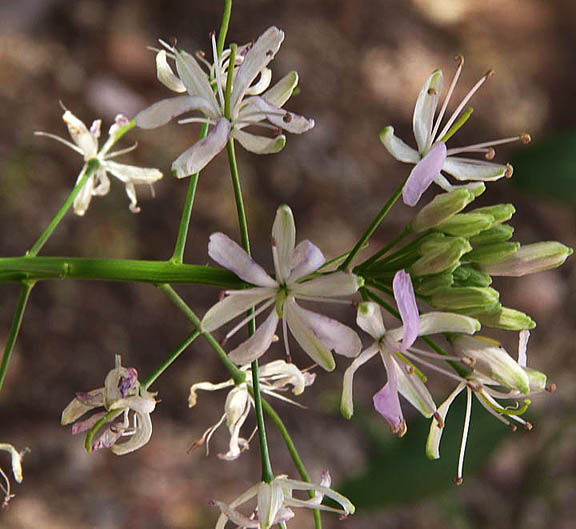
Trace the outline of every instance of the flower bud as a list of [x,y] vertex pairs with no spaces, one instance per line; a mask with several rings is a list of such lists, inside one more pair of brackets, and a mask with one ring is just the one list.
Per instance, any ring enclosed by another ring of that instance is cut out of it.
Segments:
[[499,311],[501,307],[499,303],[499,292],[489,287],[451,287],[432,295],[429,301],[431,305],[441,310],[464,313],[464,314],[475,315],[486,313],[491,313]]
[[514,232],[514,228],[507,224],[499,224],[479,233],[469,238],[469,242],[476,245],[492,244],[506,241],[510,239]]
[[536,243],[524,246],[519,249],[512,255],[504,255],[501,259],[479,262],[480,269],[484,272],[494,276],[512,276],[517,277],[540,271],[558,267],[563,264],[567,257],[573,253],[573,249],[555,241],[549,241]]
[[508,221],[514,214],[516,210],[513,204],[499,204],[497,205],[484,207],[475,209],[470,212],[473,213],[481,213],[490,215],[494,217],[496,225]]
[[457,355],[476,360],[474,370],[481,374],[489,377],[506,387],[510,389],[517,390],[525,394],[530,393],[530,386],[529,377],[524,368],[517,363],[501,346],[499,342],[483,337],[474,337],[463,335],[459,335],[451,341]]
[[433,200],[421,209],[414,218],[411,224],[412,230],[417,233],[424,231],[446,221],[465,208],[468,204],[474,200],[475,196],[473,192],[465,188],[461,188],[451,192],[436,195]]
[[410,268],[411,275],[417,276],[437,274],[455,267],[459,265],[461,256],[473,249],[466,239],[459,237],[430,237],[424,243],[420,245],[419,252],[422,256]]
[[535,328],[536,324],[532,318],[525,313],[512,309],[506,307],[502,307],[501,311],[493,314],[488,314],[478,315],[478,318],[482,324],[488,327],[497,328],[514,331],[518,331]]
[[469,265],[462,265],[453,271],[453,278],[458,284],[458,286],[485,287],[490,286],[492,279],[489,275],[484,273]]
[[436,226],[437,230],[453,236],[470,237],[490,228],[494,222],[494,217],[484,213],[466,213],[454,215],[448,220]]
[[484,265],[492,263],[500,262],[516,253],[520,247],[520,243],[514,242],[502,242],[500,243],[491,244],[480,246],[475,248],[466,255],[466,260],[471,262],[478,263],[482,271],[491,275],[494,275],[486,269]]
[[451,272],[444,272],[439,274],[421,277],[415,279],[414,284],[415,291],[422,296],[429,296],[441,290],[452,286],[454,282]]

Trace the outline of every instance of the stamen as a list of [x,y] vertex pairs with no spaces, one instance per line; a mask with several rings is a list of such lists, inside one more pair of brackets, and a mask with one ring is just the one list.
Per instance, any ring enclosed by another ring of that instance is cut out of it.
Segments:
[[286,318],[282,318],[282,326],[284,341],[285,351],[288,364],[292,362],[292,360],[289,347],[289,340],[287,326]]
[[217,123],[212,119],[204,117],[192,117],[190,118],[186,118],[178,120],[177,123],[180,124],[199,123],[203,123],[201,124],[207,123],[210,125],[214,125]]
[[[225,101],[223,89],[223,83],[222,83],[220,67],[219,66],[215,68],[215,75],[217,86],[217,91],[220,101],[221,109],[224,109],[225,105]],[[219,59],[217,51],[216,44],[215,34],[216,33],[212,32],[211,36],[213,55],[213,59],[214,65],[219,65]]]
[[520,136],[520,139],[521,143],[526,144],[530,143],[531,141],[531,137],[530,135],[526,133],[522,133]]
[[440,373],[459,382],[468,384],[469,382],[465,379],[455,373],[454,373],[436,365],[423,359],[407,350],[403,354],[407,357],[427,367],[432,370]]
[[243,319],[231,330],[226,334],[225,339],[227,340],[233,336],[237,331],[249,322],[254,319],[261,313],[268,308],[275,302],[275,297],[274,299],[269,300],[263,304],[256,310]]
[[449,88],[438,116],[430,137],[433,143],[434,139],[439,128],[449,102],[453,92],[456,84],[459,78],[464,62],[463,56],[459,55],[455,57],[459,64],[452,80]]
[[530,431],[534,428],[533,427],[532,423],[528,422],[527,421],[524,425],[525,430]]
[[106,159],[114,158],[115,157],[128,153],[134,150],[138,147],[138,142],[135,142],[132,146],[116,151],[106,155]]
[[545,391],[551,393],[555,392],[557,388],[556,384],[553,383],[545,387]]
[[463,481],[463,469],[464,459],[470,423],[472,404],[472,392],[467,387],[467,393],[466,412],[460,449],[458,467],[457,476],[454,484],[460,485]]
[[495,155],[496,154],[495,149],[491,148],[489,149],[488,149],[485,155],[485,159],[490,161],[494,159]]
[[72,143],[65,139],[50,133],[39,131],[35,131],[34,135],[46,137],[53,139],[71,148],[83,156],[84,156],[84,152],[76,145]]
[[[465,152],[483,152],[476,149],[482,149],[515,142],[519,141],[524,144],[529,143],[530,141],[530,136],[527,134],[522,134],[517,136],[488,141],[459,148],[449,149],[447,151],[447,155],[451,155],[460,153]],[[522,139],[527,136],[529,140]]]
[[435,411],[433,415],[433,416],[437,423],[437,426],[442,429],[444,426],[444,422],[441,416],[438,411]]
[[512,177],[513,172],[513,168],[511,164],[507,163],[506,166],[506,171],[504,176],[508,179]]
[[330,298],[326,298],[319,296],[309,296],[301,294],[297,294],[299,295],[294,295],[294,298],[306,301],[312,301],[326,303],[341,304],[349,306],[354,306],[354,302],[351,300],[347,300]]

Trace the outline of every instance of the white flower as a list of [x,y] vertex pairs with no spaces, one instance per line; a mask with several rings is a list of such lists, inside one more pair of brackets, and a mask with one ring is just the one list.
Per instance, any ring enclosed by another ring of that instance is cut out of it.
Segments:
[[[495,155],[494,146],[515,141],[530,142],[530,135],[524,134],[514,137],[485,142],[464,147],[447,149],[446,142],[470,116],[472,108],[464,109],[469,100],[480,87],[494,72],[489,71],[478,81],[463,99],[443,128],[439,131],[447,106],[461,72],[464,60],[458,56],[459,65],[437,117],[434,119],[443,85],[443,74],[441,70],[434,71],[426,81],[418,97],[413,114],[413,129],[418,149],[412,148],[394,135],[394,128],[388,125],[380,134],[380,139],[393,157],[400,161],[415,164],[403,190],[403,201],[410,206],[414,206],[433,181],[445,190],[450,191],[458,187],[450,184],[443,173],[449,174],[459,181],[489,181],[496,180],[504,176],[508,177],[512,176],[512,168],[509,164],[503,165],[490,162]],[[453,156],[462,153],[484,153],[486,160]]]
[[[197,390],[203,390],[212,391],[232,387],[226,399],[224,414],[218,422],[205,431],[200,440],[193,444],[193,449],[206,443],[206,452],[208,453],[210,439],[216,430],[225,422],[230,434],[229,451],[224,454],[218,454],[219,458],[226,460],[234,460],[245,450],[249,449],[249,442],[254,432],[248,439],[240,437],[240,431],[246,420],[254,403],[249,391],[252,386],[252,381],[249,365],[241,368],[247,373],[246,382],[236,385],[232,379],[218,384],[207,382],[196,383],[191,386],[188,403],[190,408],[195,406],[197,401]],[[259,367],[259,380],[261,392],[298,406],[300,405],[280,393],[292,386],[293,395],[300,395],[306,387],[312,384],[315,378],[314,374],[302,371],[296,366],[283,360],[277,360]]]
[[[23,479],[22,464],[22,456],[30,450],[26,448],[19,452],[12,444],[6,443],[0,443],[0,451],[5,451],[10,454],[12,475],[17,483],[21,483]],[[0,466],[0,489],[4,494],[4,498],[1,507],[6,508],[9,502],[15,495],[11,493],[10,480],[4,471]]]
[[108,194],[110,186],[109,173],[124,183],[127,194],[130,200],[130,210],[135,213],[140,211],[137,201],[135,186],[144,184],[151,185],[163,177],[162,173],[158,169],[150,168],[143,168],[111,161],[112,158],[132,151],[137,145],[111,153],[110,150],[130,125],[130,121],[122,115],[116,116],[115,123],[109,128],[109,137],[100,150],[98,150],[98,140],[100,136],[101,120],[94,121],[89,130],[81,120],[67,110],[63,113],[63,119],[66,123],[71,137],[74,143],[49,133],[38,132],[34,134],[52,138],[68,146],[84,157],[85,165],[79,176],[77,181],[81,179],[88,164],[91,160],[98,160],[99,166],[88,179],[74,201],[74,212],[81,216],[85,214],[93,196],[102,196]]
[[[207,137],[197,142],[172,163],[172,171],[180,178],[196,173],[206,166],[226,145],[229,138],[236,138],[244,148],[257,154],[266,154],[278,152],[284,147],[286,139],[279,129],[298,134],[302,133],[314,127],[314,121],[281,109],[292,94],[298,82],[297,72],[290,72],[270,89],[271,72],[267,67],[277,52],[284,38],[284,33],[276,27],[269,27],[258,39],[253,46],[244,46],[238,49],[234,65],[229,64],[230,50],[226,50],[221,56],[217,56],[215,37],[212,37],[213,65],[201,57],[202,62],[208,66],[209,72],[205,72],[194,57],[184,51],[162,43],[169,51],[159,50],[156,58],[158,78],[165,86],[176,92],[184,92],[188,94],[160,101],[139,113],[135,119],[137,126],[144,128],[155,128],[167,123],[173,118],[189,111],[200,111],[205,117],[184,119],[178,123],[205,122],[213,127]],[[230,68],[235,69],[229,107],[227,112],[225,97],[227,76]],[[274,137],[253,134],[242,130],[250,126],[264,128],[276,133]],[[172,70],[167,61],[167,56],[175,60],[177,76]]]
[[448,332],[472,334],[481,328],[478,321],[472,318],[458,314],[435,312],[419,315],[409,274],[401,270],[394,276],[393,287],[394,295],[403,323],[401,327],[387,331],[384,325],[380,308],[375,302],[362,302],[358,308],[357,325],[374,338],[374,343],[354,360],[344,374],[341,410],[346,419],[353,415],[353,379],[356,371],[379,352],[386,370],[387,382],[373,397],[374,407],[388,423],[393,433],[402,436],[406,433],[407,428],[399,400],[399,393],[423,415],[428,418],[434,416],[440,422],[433,399],[425,384],[425,378],[421,372],[415,368],[412,361],[418,362],[430,368],[456,378],[461,378],[429,362],[426,358],[439,359],[445,362],[446,357],[418,349],[413,345],[418,336]]
[[[202,321],[202,329],[209,332],[218,328],[257,305],[262,304],[247,320],[254,318],[269,307],[274,307],[254,335],[230,352],[229,358],[238,365],[250,363],[265,353],[274,339],[278,322],[282,320],[286,353],[290,358],[287,333],[288,329],[307,354],[319,365],[330,372],[336,366],[331,351],[353,358],[359,354],[361,347],[360,339],[352,329],[330,318],[302,308],[297,304],[296,299],[326,302],[334,297],[352,295],[361,285],[361,279],[352,273],[340,272],[329,273],[306,281],[302,280],[319,269],[326,262],[322,252],[307,239],[295,246],[295,227],[292,212],[287,205],[278,208],[272,231],[272,249],[275,271],[275,280],[271,277],[238,245],[223,233],[211,234],[209,245],[209,256],[255,288],[226,291],[227,297],[208,310]],[[225,336],[230,337],[248,321],[244,320]]]
[[[285,529],[288,520],[294,517],[294,513],[291,508],[304,508],[317,509],[337,513],[344,517],[355,512],[355,507],[347,498],[329,488],[331,482],[330,475],[326,472],[322,477],[320,484],[316,484],[290,479],[285,475],[278,476],[270,483],[261,482],[251,487],[230,504],[217,501],[213,502],[222,512],[216,523],[215,529],[224,529],[229,521],[241,528],[248,529],[268,529],[276,524]],[[241,513],[236,509],[256,496],[257,502],[257,509],[249,516]],[[293,497],[293,491],[311,491],[315,493],[314,498],[304,500]],[[341,509],[332,508],[321,504],[324,495],[341,505]]]
[[[109,419],[110,423],[100,435],[94,439],[90,448],[92,450],[108,448],[117,455],[123,455],[139,449],[150,440],[152,433],[152,426],[150,415],[155,409],[155,393],[150,393],[140,387],[137,371],[133,368],[121,367],[121,356],[116,354],[116,366],[107,374],[104,387],[84,393],[77,393],[75,397],[62,412],[61,425],[75,423],[72,427],[72,434],[77,434],[92,429],[109,412],[116,410],[119,412]],[[86,420],[75,422],[83,415],[89,411],[104,407],[103,411],[96,413]],[[119,443],[122,437],[129,437],[127,441]],[[114,422],[118,416],[122,416],[120,421]]]

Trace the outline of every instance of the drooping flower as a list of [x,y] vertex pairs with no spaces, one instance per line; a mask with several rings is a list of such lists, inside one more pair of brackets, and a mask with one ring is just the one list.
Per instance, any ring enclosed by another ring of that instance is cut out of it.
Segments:
[[353,413],[353,380],[356,370],[379,352],[387,372],[387,382],[373,397],[374,407],[388,423],[393,433],[402,436],[406,433],[407,428],[399,400],[399,393],[423,415],[428,418],[434,416],[441,423],[434,401],[425,384],[426,378],[414,365],[412,361],[418,362],[430,368],[460,380],[458,376],[431,363],[427,359],[455,360],[452,358],[417,349],[413,345],[418,336],[448,332],[472,334],[481,328],[478,321],[473,318],[457,314],[437,312],[432,312],[419,316],[418,310],[409,274],[402,270],[394,276],[393,290],[403,324],[401,327],[387,331],[384,325],[380,308],[375,302],[363,302],[358,309],[357,324],[375,339],[373,344],[359,355],[344,373],[341,409],[344,416],[350,418]]
[[[426,81],[418,97],[413,114],[413,128],[417,146],[415,150],[394,135],[394,128],[388,125],[380,134],[380,139],[392,156],[400,161],[415,164],[403,189],[403,201],[410,206],[414,206],[433,181],[448,192],[459,186],[451,185],[443,173],[447,173],[459,181],[491,181],[512,176],[512,168],[509,164],[503,165],[491,162],[495,155],[494,146],[516,141],[527,143],[531,140],[528,134],[485,142],[469,146],[447,149],[446,142],[468,118],[472,112],[472,107],[464,109],[469,100],[482,85],[494,73],[490,70],[480,79],[466,95],[440,131],[440,127],[447,107],[463,66],[463,57],[458,57],[459,64],[437,117],[434,119],[443,85],[443,74],[441,70],[434,71]],[[485,153],[485,160],[455,156],[463,153]]]
[[[196,173],[206,166],[226,145],[229,138],[234,138],[246,149],[257,154],[276,153],[284,147],[286,139],[280,130],[298,134],[305,132],[314,126],[315,122],[281,108],[291,96],[298,82],[298,74],[292,71],[270,88],[271,72],[267,67],[276,54],[284,38],[284,33],[276,27],[269,27],[252,46],[248,45],[239,48],[234,63],[230,64],[230,49],[218,56],[216,48],[215,35],[212,36],[213,64],[200,57],[201,62],[208,66],[208,72],[204,71],[194,56],[172,46],[162,43],[169,51],[159,50],[156,59],[158,79],[172,91],[188,94],[159,101],[138,114],[135,119],[137,126],[144,128],[155,128],[167,123],[173,118],[187,112],[200,111],[204,117],[184,119],[178,123],[204,122],[213,128],[204,139],[198,141],[173,162],[172,169],[176,176],[180,178]],[[234,68],[229,105],[225,101],[226,85],[229,68]],[[262,128],[274,132],[273,137],[245,132],[246,127]],[[170,66],[167,58],[175,60],[177,75]]]
[[[212,503],[223,511],[216,523],[215,529],[224,529],[229,521],[242,529],[266,529],[278,525],[284,529],[288,520],[294,517],[293,508],[304,508],[317,509],[336,513],[342,516],[347,516],[354,513],[355,507],[348,499],[330,488],[331,480],[329,473],[325,472],[322,477],[320,484],[316,484],[290,479],[284,475],[277,476],[271,483],[261,482],[251,487],[235,500],[229,504],[218,501]],[[254,498],[257,498],[257,508],[249,515],[243,514],[236,509]],[[293,497],[294,491],[311,491],[315,493],[315,497],[308,499],[299,499]],[[324,495],[340,505],[340,509],[326,506],[321,503]]]
[[124,183],[127,194],[130,200],[130,210],[135,213],[141,211],[137,204],[135,185],[152,185],[164,176],[157,168],[144,168],[115,162],[110,159],[134,150],[136,145],[113,152],[109,151],[132,124],[126,117],[120,115],[116,116],[115,123],[109,128],[109,137],[100,150],[98,150],[98,141],[100,136],[101,120],[94,121],[89,130],[85,124],[68,110],[63,113],[63,119],[67,125],[71,137],[74,143],[53,134],[44,132],[38,132],[34,134],[52,138],[68,146],[83,156],[85,164],[76,181],[81,180],[88,163],[92,160],[98,160],[99,166],[88,179],[75,199],[73,206],[75,214],[83,216],[88,208],[93,196],[103,196],[109,192],[110,186],[109,173]]
[[[479,338],[459,337],[460,343],[455,346],[457,354],[466,354],[475,359],[474,369],[466,382],[461,382],[439,407],[438,412],[444,422],[450,406],[461,391],[466,390],[467,401],[457,474],[453,481],[458,485],[462,483],[464,459],[472,411],[472,394],[476,397],[477,401],[492,415],[515,431],[517,428],[512,421],[519,423],[527,430],[532,429],[532,424],[521,417],[531,403],[530,396],[545,391],[551,392],[556,389],[554,384],[548,385],[546,374],[527,367],[527,347],[530,333],[527,329],[519,332],[518,361],[514,361],[500,345],[493,341],[487,341],[483,349],[479,343],[472,343]],[[432,420],[426,447],[427,456],[431,459],[438,459],[440,455],[439,449],[443,430]],[[512,405],[504,405],[500,401],[512,401]]]
[[[22,464],[22,456],[30,450],[26,448],[24,450],[18,451],[12,444],[6,443],[0,443],[0,451],[5,451],[10,454],[12,475],[17,483],[21,483],[23,479]],[[2,508],[7,508],[9,501],[15,496],[11,491],[10,480],[8,476],[0,466],[0,489],[3,492],[4,496],[2,504]]]
[[[139,449],[150,440],[152,433],[152,426],[150,415],[155,409],[155,393],[150,393],[140,386],[136,369],[121,366],[121,356],[116,354],[115,367],[106,375],[105,386],[88,392],[76,393],[75,397],[63,411],[60,424],[65,425],[73,423],[72,435],[91,430],[96,427],[101,419],[108,415],[106,426],[99,436],[94,436],[89,450],[97,450],[103,448],[109,448],[117,455],[123,455]],[[78,421],[84,414],[98,408],[103,408],[103,410],[93,414],[87,419]],[[120,439],[128,437],[128,441],[120,442]],[[99,430],[105,425],[101,424]]]
[[278,208],[272,231],[272,249],[275,271],[275,279],[270,276],[237,244],[223,233],[211,234],[208,251],[211,258],[254,287],[248,289],[226,291],[227,296],[207,311],[202,321],[202,328],[206,331],[213,331],[252,308],[261,304],[257,310],[228,333],[225,338],[230,337],[248,321],[268,308],[273,307],[269,315],[252,336],[229,353],[229,358],[238,365],[247,364],[263,355],[274,339],[278,323],[282,319],[285,348],[289,358],[288,329],[305,352],[319,365],[329,371],[334,370],[335,362],[331,351],[350,357],[358,356],[361,348],[360,338],[352,329],[330,318],[300,307],[295,300],[330,302],[335,297],[352,295],[361,285],[361,279],[352,273],[342,272],[333,272],[308,280],[304,279],[316,272],[326,261],[320,249],[306,239],[295,246],[295,226],[292,212],[288,206],[284,205]]
[[[218,454],[219,458],[226,460],[234,460],[245,450],[249,449],[249,441],[253,434],[247,439],[240,436],[240,431],[254,405],[254,401],[249,391],[252,386],[252,379],[249,372],[250,365],[241,367],[248,375],[245,382],[236,385],[232,379],[218,384],[207,382],[196,383],[191,386],[188,403],[190,408],[197,404],[197,390],[212,391],[232,387],[226,399],[224,413],[218,422],[206,430],[199,441],[193,444],[193,448],[206,444],[207,453],[212,435],[225,422],[230,434],[229,451],[223,454]],[[301,395],[306,387],[312,384],[315,378],[314,374],[300,370],[296,365],[279,360],[260,366],[259,377],[260,391],[265,394],[296,405],[298,404],[282,394],[291,386],[293,395]]]

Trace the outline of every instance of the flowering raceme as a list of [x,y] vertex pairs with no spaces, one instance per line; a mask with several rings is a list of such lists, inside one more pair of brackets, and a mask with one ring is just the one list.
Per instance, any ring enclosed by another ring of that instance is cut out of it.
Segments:
[[[252,336],[229,353],[229,358],[238,365],[247,364],[263,355],[274,340],[277,324],[282,320],[286,353],[290,358],[287,328],[305,352],[319,365],[329,372],[335,368],[335,362],[331,351],[350,357],[358,356],[361,348],[360,339],[352,329],[330,318],[300,307],[296,299],[327,302],[338,296],[347,296],[355,293],[362,284],[361,279],[352,273],[334,272],[307,280],[303,280],[319,270],[326,260],[319,248],[307,240],[295,245],[295,227],[292,211],[285,205],[278,208],[272,231],[272,249],[276,279],[271,277],[239,246],[223,233],[215,233],[210,237],[209,254],[211,258],[254,287],[250,289],[225,291],[228,296],[208,310],[202,321],[202,328],[206,331],[213,331],[257,305],[262,304],[247,320],[254,318],[269,307],[274,306],[269,315]],[[225,336],[230,337],[248,321],[244,320]]]
[[[276,153],[284,147],[286,138],[283,134],[277,133],[280,129],[297,134],[305,132],[314,126],[314,121],[284,110],[281,108],[291,96],[298,82],[298,74],[292,71],[270,88],[271,72],[267,67],[277,52],[284,38],[284,33],[276,27],[269,27],[252,46],[247,45],[239,48],[232,65],[230,49],[218,57],[215,39],[212,35],[213,65],[200,58],[210,68],[207,74],[193,56],[180,49],[166,45],[168,52],[160,50],[156,57],[158,79],[172,91],[189,94],[160,101],[139,113],[135,119],[137,125],[145,129],[158,127],[167,123],[173,118],[189,111],[201,111],[205,117],[184,119],[178,123],[204,122],[213,128],[205,138],[198,141],[173,162],[172,169],[176,176],[180,178],[196,173],[205,167],[226,145],[229,138],[234,138],[248,151],[258,154]],[[265,128],[277,134],[273,137],[245,132],[246,127]],[[166,57],[175,60],[177,75],[171,69]],[[227,94],[227,79],[230,74],[232,81],[232,91]]]
[[[71,433],[76,434],[89,430],[100,429],[105,423],[110,423],[100,435],[92,441],[89,450],[108,448],[117,455],[123,455],[139,449],[150,440],[152,433],[152,426],[150,415],[155,409],[155,394],[151,393],[140,387],[137,371],[133,368],[121,367],[121,356],[116,354],[116,366],[106,376],[104,387],[82,393],[76,393],[75,397],[62,412],[61,425],[73,424]],[[104,411],[95,413],[83,421],[77,421],[81,416],[94,409],[103,407]],[[113,422],[120,414],[123,419],[119,422]],[[122,437],[129,437],[127,441],[119,442]],[[102,419],[104,424],[99,423]]]
[[[380,139],[391,155],[398,160],[415,165],[403,189],[403,201],[410,206],[414,206],[429,186],[434,182],[447,191],[454,190],[456,186],[451,185],[442,172],[449,174],[459,181],[490,181],[499,179],[504,176],[510,177],[513,169],[509,164],[503,165],[490,162],[495,153],[494,146],[515,141],[530,142],[530,135],[524,134],[514,137],[485,142],[464,147],[447,149],[446,142],[459,129],[472,113],[472,108],[464,109],[469,100],[480,87],[494,73],[490,71],[479,80],[462,100],[443,128],[439,131],[442,120],[463,66],[463,58],[458,56],[459,65],[437,117],[434,119],[443,85],[443,74],[441,70],[434,71],[426,81],[418,97],[413,114],[413,129],[418,149],[414,149],[395,136],[393,127],[387,126],[380,134]],[[453,156],[462,153],[484,153],[487,160],[482,160]]]
[[93,196],[103,196],[109,192],[110,186],[109,173],[124,183],[127,194],[130,200],[130,210],[135,213],[141,211],[138,206],[135,185],[152,185],[164,176],[158,169],[150,168],[143,168],[111,161],[113,158],[131,151],[136,148],[136,145],[113,152],[109,151],[132,124],[126,117],[120,115],[116,116],[115,123],[109,128],[109,137],[100,150],[98,150],[98,140],[100,136],[101,120],[94,121],[89,130],[85,124],[66,109],[62,119],[66,122],[71,137],[74,143],[49,133],[43,132],[36,132],[35,134],[52,138],[68,146],[83,156],[85,165],[78,177],[78,182],[82,177],[89,161],[96,160],[99,165],[95,171],[88,179],[74,201],[74,213],[80,216],[84,215],[89,206]]

